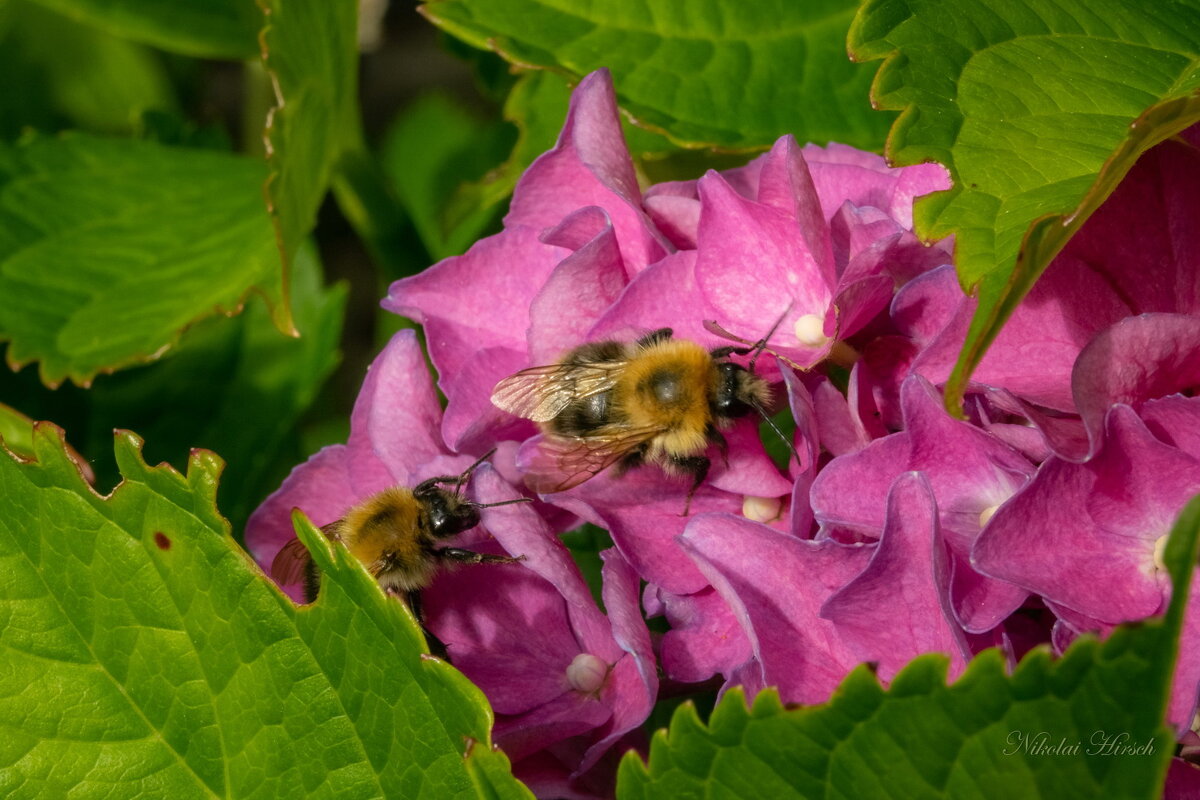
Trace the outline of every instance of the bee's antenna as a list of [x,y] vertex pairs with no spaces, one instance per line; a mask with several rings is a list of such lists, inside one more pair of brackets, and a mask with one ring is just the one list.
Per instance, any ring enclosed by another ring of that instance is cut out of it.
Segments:
[[794,445],[788,437],[786,437],[771,417],[767,414],[765,409],[755,400],[751,400],[750,404],[760,415],[777,436],[781,439],[791,452],[795,458],[798,466],[804,467],[798,453]]
[[750,372],[754,372],[757,359],[766,348],[766,345],[791,310],[794,304],[794,299],[787,306],[765,336],[753,345],[753,352],[748,367]]
[[453,481],[456,487],[456,492],[461,492],[463,485],[467,482],[471,475],[479,466],[496,452],[497,448],[493,448],[481,456],[458,476]]
[[749,341],[730,332],[714,320],[704,320],[703,327],[710,332],[721,337],[747,345],[747,349],[730,348],[726,349],[722,348],[725,352],[734,352],[740,354],[753,354],[748,366],[749,372],[754,372],[757,359],[764,351],[773,355],[794,369],[802,371],[808,371],[794,361],[766,347],[767,344],[794,306],[794,299],[788,305],[764,337],[755,342]]
[[470,503],[471,506],[475,508],[486,508],[509,505],[521,503],[529,503],[534,501],[530,498],[523,498],[519,498],[510,500],[491,503]]

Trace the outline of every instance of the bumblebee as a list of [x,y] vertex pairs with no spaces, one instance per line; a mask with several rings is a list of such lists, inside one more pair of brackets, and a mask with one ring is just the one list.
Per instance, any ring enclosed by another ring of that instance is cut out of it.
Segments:
[[540,493],[564,491],[613,466],[621,472],[644,463],[656,464],[670,474],[692,477],[685,514],[695,492],[708,473],[711,463],[704,453],[712,443],[724,451],[726,444],[720,430],[729,428],[734,419],[755,411],[766,417],[765,408],[772,402],[769,384],[750,369],[726,360],[731,354],[751,352],[749,348],[725,347],[708,350],[691,341],[672,338],[672,328],[661,328],[631,343],[604,341],[582,345],[566,353],[558,363],[525,369],[497,383],[490,400],[499,408],[539,423],[545,436],[525,478],[530,487]]
[[[431,583],[439,568],[445,565],[490,563],[505,564],[523,560],[525,556],[511,557],[479,553],[459,548],[438,546],[440,542],[476,526],[480,521],[479,509],[530,501],[526,498],[488,504],[475,503],[462,496],[462,489],[477,466],[490,456],[490,451],[458,476],[431,477],[413,488],[393,487],[383,490],[349,509],[342,518],[322,527],[321,531],[331,541],[340,542],[362,563],[387,594],[402,595],[422,627],[434,653],[445,657],[445,647],[424,625],[420,591]],[[302,581],[306,602],[315,601],[319,589],[320,575],[309,552],[297,537],[286,543],[272,562],[271,575],[281,586]]]

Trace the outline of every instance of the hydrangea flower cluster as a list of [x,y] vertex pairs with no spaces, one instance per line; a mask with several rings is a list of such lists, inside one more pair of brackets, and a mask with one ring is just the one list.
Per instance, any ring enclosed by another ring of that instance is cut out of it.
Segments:
[[[704,686],[777,687],[786,702],[821,703],[854,665],[873,660],[885,682],[916,654],[937,650],[950,656],[952,678],[979,649],[1000,645],[1014,660],[1039,642],[1061,649],[1076,636],[1161,612],[1172,590],[1160,560],[1163,539],[1186,500],[1200,487],[1200,266],[1199,151],[1175,140],[1153,149],[1054,262],[985,357],[968,392],[965,421],[946,413],[939,388],[953,365],[976,302],[958,289],[950,241],[925,245],[912,234],[912,198],[950,186],[938,165],[891,169],[880,157],[838,145],[801,147],[789,136],[742,168],[641,189],[623,140],[609,76],[599,71],[578,85],[558,145],[531,165],[516,189],[503,231],[391,288],[384,307],[422,323],[447,404],[443,414],[413,333],[399,333],[373,364],[353,413],[349,443],[324,449],[296,470],[250,519],[246,543],[264,566],[291,536],[290,510],[297,506],[321,526],[378,490],[460,470],[494,446],[497,455],[477,471],[470,490],[481,504],[529,496],[522,477],[539,430],[491,405],[493,385],[519,369],[551,362],[581,342],[632,339],[664,326],[709,348],[730,344],[705,328],[705,319],[752,341],[781,320],[758,367],[796,422],[795,457],[782,469],[765,453],[756,419],[741,419],[682,517],[687,485],[649,466],[620,476],[604,472],[573,489],[483,511],[483,526],[463,535],[462,545],[527,557],[521,563],[472,567],[444,574],[423,595],[427,626],[445,643],[452,662],[487,693],[497,715],[495,739],[538,795],[590,798],[608,793],[619,752],[640,742],[640,728],[658,698]],[[557,534],[584,520],[609,530],[615,546],[604,554],[602,612]],[[1200,615],[1192,602],[1168,719],[1188,737],[1200,682]],[[668,630],[651,635],[645,618],[660,616]]]

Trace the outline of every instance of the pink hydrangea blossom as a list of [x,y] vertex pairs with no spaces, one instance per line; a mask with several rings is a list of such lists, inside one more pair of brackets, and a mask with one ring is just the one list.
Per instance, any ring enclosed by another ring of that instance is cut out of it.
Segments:
[[[461,469],[493,446],[497,453],[472,482],[481,503],[515,499],[544,450],[538,427],[491,404],[495,383],[529,366],[551,364],[580,343],[634,339],[664,326],[708,349],[729,345],[705,324],[706,319],[751,342],[779,323],[755,368],[773,385],[774,411],[790,410],[794,454],[783,467],[768,457],[755,418],[738,420],[684,515],[688,485],[652,468],[607,472],[532,503],[486,509],[471,546],[527,559],[443,576],[425,592],[427,622],[458,666],[487,693],[497,713],[496,739],[537,792],[550,796],[603,795],[620,749],[631,744],[659,695],[714,688],[776,686],[789,702],[822,703],[856,663],[873,661],[885,682],[919,652],[942,651],[956,676],[982,647],[1001,646],[1013,660],[1041,643],[1062,649],[1076,635],[1160,612],[1171,590],[1156,560],[1161,539],[1186,499],[1200,486],[1200,297],[1200,229],[1195,224],[1200,155],[1179,141],[1155,147],[1060,255],[1014,315],[973,378],[963,421],[946,413],[940,389],[958,355],[976,301],[959,290],[948,241],[925,245],[912,233],[912,200],[950,185],[937,164],[892,170],[880,157],[839,145],[802,147],[789,135],[740,168],[642,188],[622,137],[611,79],[601,70],[579,83],[559,141],[521,177],[502,231],[390,288],[383,307],[421,322],[447,404],[442,414],[411,333],[395,337],[372,367],[355,410],[348,444],[325,449],[295,471],[251,519],[246,542],[262,564],[291,536],[288,514],[295,504],[323,525],[375,490]],[[583,520],[609,531],[615,547],[604,555],[602,613],[555,533]],[[1188,610],[1169,719],[1186,729],[1200,684],[1200,601]],[[651,635],[643,617],[664,616],[667,632]],[[1177,784],[1194,778],[1183,761],[1171,769]]]

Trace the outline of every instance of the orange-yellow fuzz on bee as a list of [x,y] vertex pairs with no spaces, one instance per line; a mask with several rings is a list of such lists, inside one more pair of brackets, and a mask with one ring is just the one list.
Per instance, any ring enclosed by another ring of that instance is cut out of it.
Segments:
[[[691,455],[703,452],[708,445],[707,428],[711,417],[708,393],[713,391],[717,377],[712,356],[696,343],[685,340],[666,340],[650,346],[637,358],[630,361],[615,388],[615,405],[625,411],[633,428],[661,428],[664,432],[649,443],[648,460],[657,460],[664,454]],[[670,393],[664,396],[663,389],[670,386]]]
[[[403,590],[420,588],[428,584],[437,565],[422,552],[428,536],[426,520],[422,516],[422,507],[414,497],[411,489],[403,487],[392,487],[373,497],[370,501],[352,508],[338,529],[348,550],[380,581]],[[403,570],[389,569],[386,574],[380,574],[386,567],[383,557],[386,553],[389,557],[392,567],[403,566]]]

